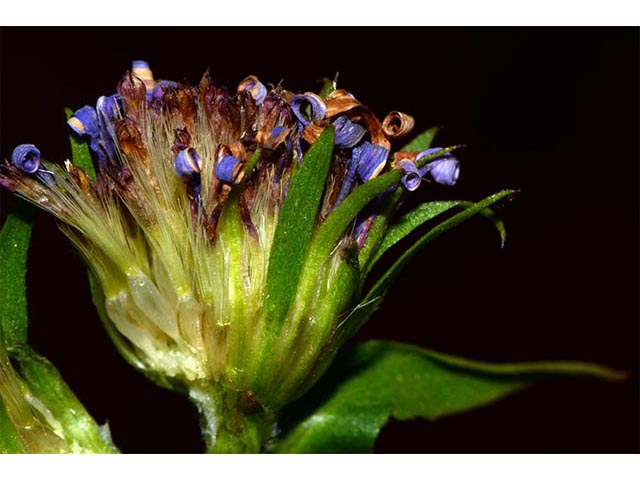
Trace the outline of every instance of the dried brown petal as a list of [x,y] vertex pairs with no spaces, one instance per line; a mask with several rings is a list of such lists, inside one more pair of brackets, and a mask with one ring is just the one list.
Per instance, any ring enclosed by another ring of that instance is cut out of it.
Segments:
[[327,109],[326,117],[328,118],[340,115],[345,115],[351,120],[355,121],[361,117],[364,121],[371,138],[371,143],[390,149],[390,143],[383,130],[381,122],[369,108],[363,105],[347,91],[338,88],[329,96],[325,102]]
[[329,120],[318,120],[311,123],[305,127],[301,134],[306,141],[311,144],[315,143],[321,134],[326,128],[329,124]]
[[133,120],[128,118],[125,120],[114,119],[118,140],[123,153],[128,157],[132,159],[136,159],[144,165],[148,165],[148,153],[144,144],[140,131]]
[[167,88],[164,94],[163,100],[169,111],[177,112],[186,126],[191,130],[193,130],[196,114],[196,107],[194,99],[193,90],[186,85],[178,84],[178,86],[173,88]]
[[146,105],[146,93],[147,91],[144,82],[139,77],[135,76],[130,72],[127,72],[124,77],[120,82],[117,89],[124,102],[126,114],[140,120],[141,113]]

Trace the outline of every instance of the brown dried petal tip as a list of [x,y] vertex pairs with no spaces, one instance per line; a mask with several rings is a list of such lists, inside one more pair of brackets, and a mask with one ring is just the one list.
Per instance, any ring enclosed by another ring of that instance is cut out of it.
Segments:
[[385,134],[390,138],[400,138],[404,137],[410,133],[414,126],[414,120],[411,116],[401,112],[393,111],[386,116],[383,122],[382,127]]

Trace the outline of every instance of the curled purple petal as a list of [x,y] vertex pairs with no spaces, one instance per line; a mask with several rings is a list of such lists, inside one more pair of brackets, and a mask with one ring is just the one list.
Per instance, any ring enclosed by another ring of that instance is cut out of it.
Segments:
[[67,123],[78,135],[87,135],[91,137],[95,136],[99,133],[98,119],[96,111],[92,106],[85,106],[74,112],[74,113]]
[[148,95],[151,92],[155,84],[154,77],[149,65],[146,61],[137,60],[132,62],[132,66],[131,70],[133,75],[141,80],[144,84]]
[[351,121],[345,116],[341,116],[334,122],[335,132],[335,146],[342,148],[352,148],[361,141],[366,132],[366,129],[360,125]]
[[241,180],[242,164],[239,159],[231,155],[222,155],[215,168],[216,177],[220,180],[229,183],[236,184]]
[[41,153],[35,145],[31,144],[23,144],[16,147],[11,154],[11,163],[16,167],[29,174],[33,174],[40,168],[41,160]]
[[258,105],[262,104],[264,100],[267,95],[267,90],[265,86],[258,80],[258,78],[252,75],[246,78],[239,84],[238,88],[238,92],[247,91],[250,93],[254,100]]
[[[321,120],[326,116],[326,106],[323,100],[315,94],[308,92],[302,95],[298,95],[294,96],[291,102],[291,108],[293,112],[302,125],[306,126],[313,121]],[[307,115],[305,111],[308,105],[310,108],[310,116]]]
[[[420,168],[420,174],[423,176],[428,173],[435,182],[445,185],[451,186],[455,184],[459,178],[460,164],[459,160],[450,153],[447,153],[437,158]],[[431,148],[419,153],[416,158],[416,161],[428,155],[439,152],[443,149],[439,147]]]
[[402,177],[401,181],[405,187],[409,191],[413,191],[417,189],[421,182],[421,175],[419,170],[416,166],[414,162],[408,159],[404,159],[399,161],[396,165],[397,168],[401,168],[405,171],[405,175]]
[[370,142],[366,142],[360,146],[354,149],[352,154],[356,163],[357,172],[360,178],[365,182],[375,177],[381,172],[385,165],[389,151],[387,148],[377,145],[371,144]]
[[174,169],[179,177],[189,177],[194,174],[200,173],[201,169],[201,159],[197,152],[192,148],[190,148],[179,151],[174,160]]

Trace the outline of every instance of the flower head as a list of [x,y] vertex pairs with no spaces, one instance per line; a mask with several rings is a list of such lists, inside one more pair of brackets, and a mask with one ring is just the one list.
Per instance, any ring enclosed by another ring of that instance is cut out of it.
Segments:
[[[381,211],[397,205],[399,184],[412,191],[427,173],[434,181],[452,186],[458,178],[458,161],[444,150],[412,152],[389,167],[393,142],[414,128],[411,116],[393,111],[383,121],[346,90],[335,90],[325,98],[310,92],[296,95],[280,86],[268,88],[253,75],[240,82],[235,95],[212,82],[207,73],[196,87],[164,80],[156,81],[147,63],[135,62],[118,86],[118,91],[76,111],[67,122],[73,133],[85,139],[95,163],[95,174],[67,160],[62,166],[42,160],[38,149],[33,144],[16,147],[10,161],[0,166],[0,183],[58,217],[61,228],[80,251],[104,295],[104,306],[118,348],[138,367],[162,383],[187,385],[215,384],[241,393],[264,409],[276,410],[308,389],[351,333],[350,314],[358,307],[364,274],[359,268],[363,249],[375,250],[381,238],[370,235]],[[382,189],[370,198],[355,192],[370,181]],[[291,276],[279,276],[281,285],[271,281],[291,261]],[[297,258],[294,250],[306,235],[309,245]],[[322,181],[316,191],[301,184],[313,182],[314,174]]]

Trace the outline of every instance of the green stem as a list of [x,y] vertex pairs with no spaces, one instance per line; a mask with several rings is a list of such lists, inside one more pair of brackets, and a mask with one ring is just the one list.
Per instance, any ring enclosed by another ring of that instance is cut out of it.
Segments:
[[230,390],[219,385],[205,384],[191,385],[189,392],[190,397],[197,407],[201,417],[201,427],[205,442],[207,453],[259,453],[271,435],[274,423],[274,416],[266,411],[254,401],[250,392]]

